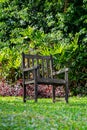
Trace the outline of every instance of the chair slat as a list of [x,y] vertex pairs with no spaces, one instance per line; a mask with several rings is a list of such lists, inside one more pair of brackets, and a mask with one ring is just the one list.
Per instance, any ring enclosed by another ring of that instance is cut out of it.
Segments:
[[44,79],[44,59],[42,59],[42,76]]
[[[38,79],[40,76],[40,68],[39,70],[38,68],[37,73]],[[37,56],[36,61],[37,59],[37,65],[39,65],[39,58]]]

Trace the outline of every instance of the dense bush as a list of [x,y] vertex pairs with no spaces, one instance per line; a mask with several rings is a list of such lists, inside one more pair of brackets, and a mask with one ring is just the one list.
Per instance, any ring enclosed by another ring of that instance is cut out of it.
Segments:
[[71,93],[76,95],[80,93],[87,95],[86,91],[87,77],[87,46],[87,1],[85,0],[80,0],[78,3],[78,0],[71,1],[67,0],[63,1],[63,0],[56,1],[43,0],[45,1],[40,0],[34,1],[12,0],[14,1],[8,0],[4,0],[0,1],[0,78],[5,78],[5,79],[10,81],[11,83],[14,82],[20,78],[22,78],[21,67],[21,55],[22,51],[26,52],[27,53],[35,54],[37,53],[43,55],[48,55],[52,54],[54,58],[55,69],[59,69],[64,67],[68,67],[70,69],[69,74],[70,86],[70,90],[73,92]]
[[[75,95],[81,94],[82,95],[87,95],[87,85],[86,87],[87,81],[87,52],[86,54],[87,50],[86,43],[85,43],[81,45],[77,44],[80,36],[78,32],[75,36],[74,38],[73,36],[72,43],[70,44],[65,43],[55,44],[51,46],[49,45],[51,44],[46,45],[48,44],[42,46],[41,50],[41,54],[49,55],[52,54],[54,59],[54,68],[56,69],[65,68],[63,67],[68,67],[69,69],[69,80],[70,84],[69,88],[70,88],[72,94]],[[52,38],[51,39],[52,41]]]

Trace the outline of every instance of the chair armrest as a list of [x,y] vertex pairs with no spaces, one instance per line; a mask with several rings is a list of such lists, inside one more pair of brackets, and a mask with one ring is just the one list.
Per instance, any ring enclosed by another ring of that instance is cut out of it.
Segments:
[[35,70],[39,69],[39,66],[34,66],[30,68],[25,68],[24,67],[23,72]]
[[65,68],[58,71],[54,72],[53,71],[53,76],[59,74],[63,73],[68,72],[69,68]]

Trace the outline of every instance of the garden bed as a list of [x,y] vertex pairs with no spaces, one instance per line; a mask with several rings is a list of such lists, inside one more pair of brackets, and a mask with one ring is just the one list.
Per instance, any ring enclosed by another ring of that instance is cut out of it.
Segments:
[[[22,80],[19,80],[12,84],[13,83],[9,84],[8,82],[2,80],[0,83],[0,95],[3,96],[22,96],[23,94],[23,89]],[[45,97],[43,98],[48,98],[52,97],[52,86],[50,85],[39,85],[38,90],[38,97],[42,98]],[[33,85],[27,85],[27,96],[30,96],[28,97],[33,98],[34,96],[34,89]],[[56,88],[56,96],[59,97],[64,97],[65,94],[63,86],[60,87],[60,86]]]

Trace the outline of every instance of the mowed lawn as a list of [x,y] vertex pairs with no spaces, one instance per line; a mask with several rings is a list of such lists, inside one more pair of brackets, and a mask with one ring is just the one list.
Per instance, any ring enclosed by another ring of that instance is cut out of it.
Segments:
[[52,99],[39,99],[37,103],[34,103],[34,100],[29,100],[25,103],[24,104],[21,97],[0,97],[0,130],[87,130],[87,97],[70,97],[69,100],[69,104],[66,104],[64,100],[62,99],[56,102],[57,103],[52,103]]

